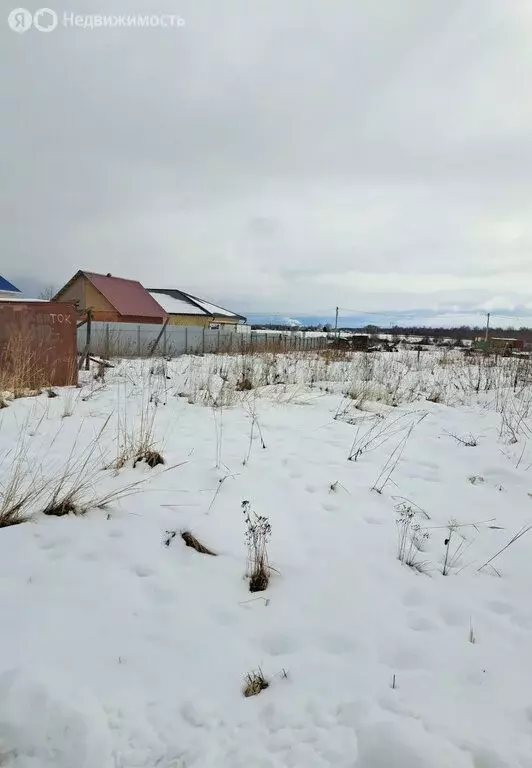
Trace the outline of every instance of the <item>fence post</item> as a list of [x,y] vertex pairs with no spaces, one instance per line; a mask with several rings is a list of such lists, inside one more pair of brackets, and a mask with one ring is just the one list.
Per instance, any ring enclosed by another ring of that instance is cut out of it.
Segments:
[[163,335],[163,356],[166,357],[167,355],[167,325],[165,325]]
[[221,330],[219,326],[218,331],[218,353],[220,353],[221,339]]
[[188,326],[185,326],[185,354],[188,354]]
[[110,334],[109,323],[106,324],[105,335],[105,355],[106,359],[109,359],[110,355]]
[[87,312],[87,322],[86,345],[85,369],[88,370],[90,369],[91,341],[92,329],[92,316],[90,308]]
[[138,325],[137,328],[137,356],[140,357],[141,351],[140,353],[141,341],[141,332],[140,325]]
[[202,354],[205,354],[205,326],[203,326],[202,331]]

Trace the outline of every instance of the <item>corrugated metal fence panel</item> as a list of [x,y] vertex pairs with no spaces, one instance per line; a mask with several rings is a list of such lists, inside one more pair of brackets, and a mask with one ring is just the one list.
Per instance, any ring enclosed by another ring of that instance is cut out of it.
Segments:
[[13,303],[0,301],[0,365],[3,371],[15,376],[34,380],[34,387],[73,385],[77,384],[77,362],[76,333],[77,315],[74,306],[65,303],[20,301]]
[[[252,332],[244,334],[236,331],[228,331],[221,326],[218,330],[193,326],[168,325],[164,330],[155,351],[156,355],[178,356],[184,354],[198,354],[218,352],[238,352],[263,348],[267,345],[277,344],[281,349],[292,350],[322,349],[327,343],[327,339],[294,335],[265,336]],[[163,329],[160,325],[142,324],[92,322],[91,353],[101,355],[119,357],[142,357],[147,355]],[[86,343],[87,325],[78,328],[78,350],[83,351]]]

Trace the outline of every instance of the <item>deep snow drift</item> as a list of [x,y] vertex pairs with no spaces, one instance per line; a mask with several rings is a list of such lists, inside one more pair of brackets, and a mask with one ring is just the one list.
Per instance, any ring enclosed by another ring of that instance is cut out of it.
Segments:
[[[398,363],[379,381],[378,370],[353,372],[349,361],[311,370],[303,360],[268,375],[268,386],[223,393],[232,373],[225,358],[185,358],[164,364],[129,361],[108,372],[104,385],[88,377],[82,389],[58,390],[59,396],[15,400],[0,412],[0,480],[5,488],[17,451],[46,488],[33,501],[32,521],[0,529],[0,766],[10,768],[235,768],[297,766],[304,768],[532,768],[532,530],[488,563],[532,518],[528,407],[531,391],[522,370],[519,385],[495,371],[465,370],[465,364],[427,354],[422,362]],[[243,500],[271,522],[269,587],[264,593],[249,593]],[[66,465],[84,469],[83,514],[49,518],[41,514],[50,479],[60,477]],[[166,465],[111,468],[137,425],[152,430]],[[243,697],[244,675],[260,668],[270,684],[258,697]],[[97,499],[139,480],[146,480],[104,509],[92,508]],[[180,531],[189,530],[218,556],[201,555],[182,541]],[[237,361],[239,382],[254,378],[253,362]],[[398,561],[398,543],[405,530],[410,566]]]

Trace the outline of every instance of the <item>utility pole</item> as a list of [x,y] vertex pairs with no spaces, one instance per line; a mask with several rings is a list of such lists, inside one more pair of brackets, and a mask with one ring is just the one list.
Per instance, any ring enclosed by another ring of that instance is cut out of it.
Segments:
[[485,335],[485,342],[487,343],[489,339],[490,316],[490,315],[489,311],[487,314],[486,328]]
[[337,305],[336,309],[335,318],[335,335],[337,338],[338,334],[338,320],[339,308]]

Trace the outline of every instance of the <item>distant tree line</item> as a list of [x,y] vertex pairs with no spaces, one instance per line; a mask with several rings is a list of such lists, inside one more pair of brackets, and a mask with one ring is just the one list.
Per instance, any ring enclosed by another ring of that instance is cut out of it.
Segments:
[[[397,325],[385,327],[376,325],[367,325],[360,327],[342,327],[337,330],[344,332],[366,333],[371,336],[379,334],[389,334],[393,336],[419,336],[430,339],[439,339],[443,338],[459,340],[472,340],[485,334],[485,328],[478,326],[473,326],[464,325],[452,328],[423,326],[403,326]],[[507,338],[517,338],[532,343],[532,329],[523,326],[517,329],[513,327],[508,328],[490,327],[490,337]],[[281,324],[255,324],[251,328],[284,331],[288,330],[309,331],[320,331],[331,332],[333,329],[331,324],[295,327]]]

